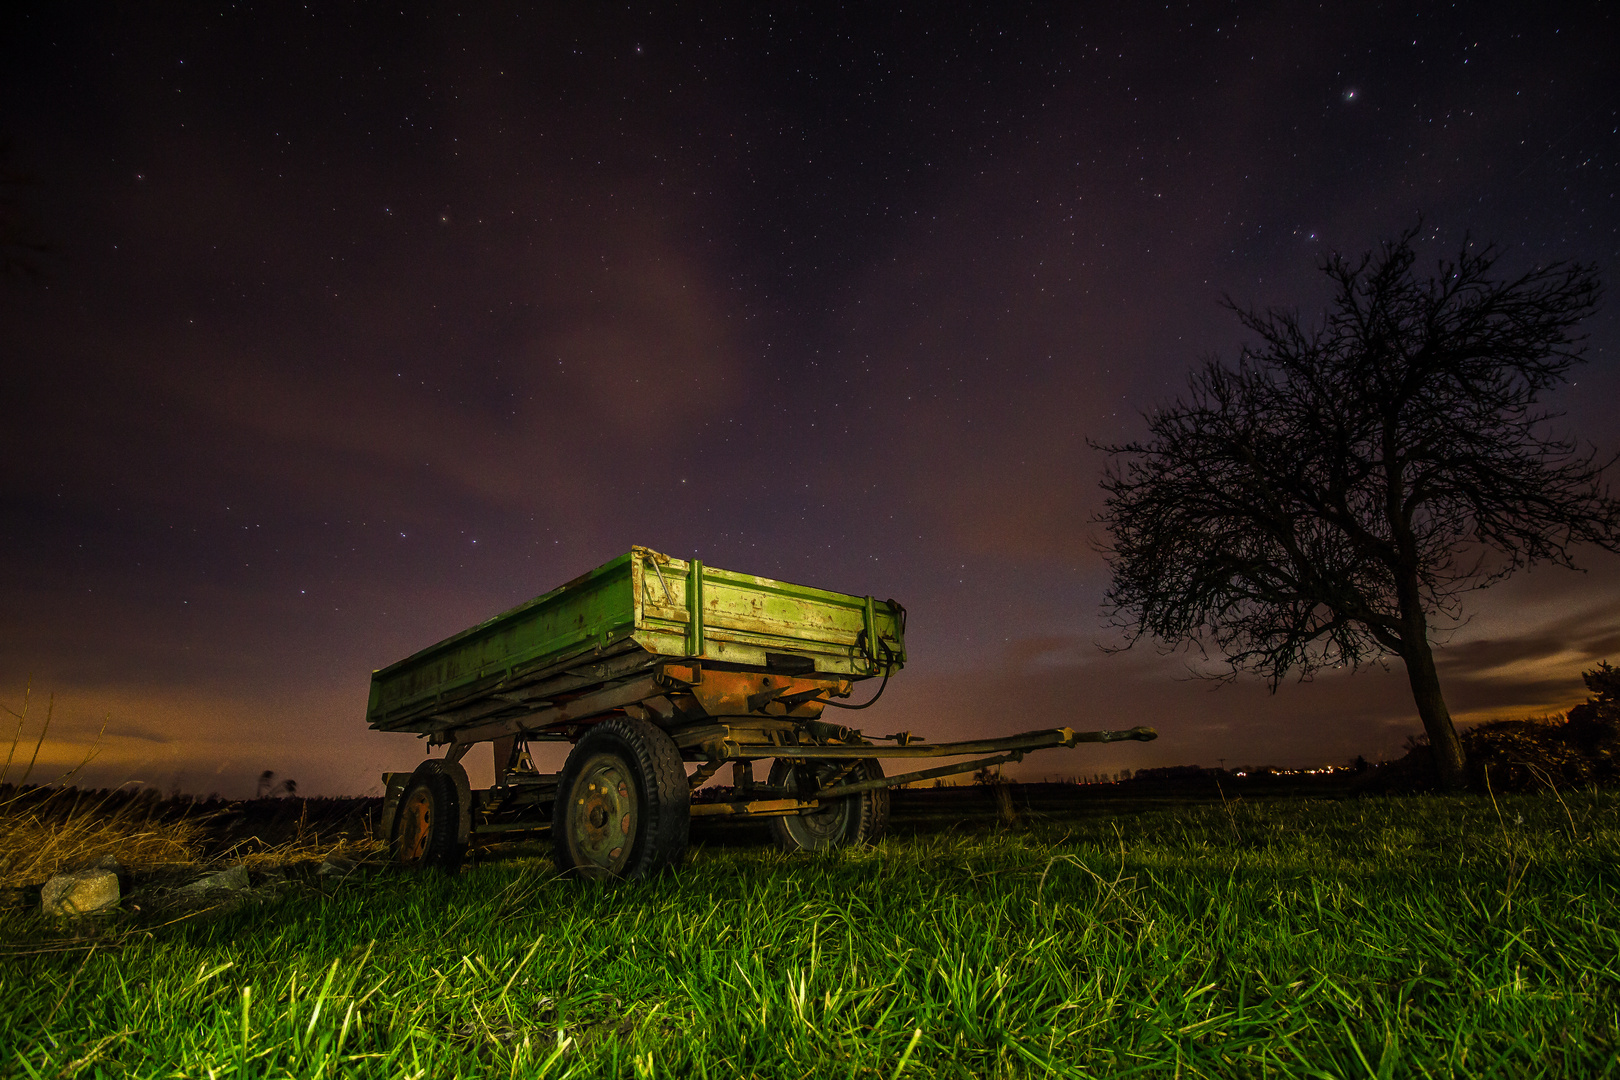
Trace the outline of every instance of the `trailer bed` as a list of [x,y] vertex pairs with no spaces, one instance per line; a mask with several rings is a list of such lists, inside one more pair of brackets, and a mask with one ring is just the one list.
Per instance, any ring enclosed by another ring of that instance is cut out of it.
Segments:
[[662,660],[676,658],[764,670],[795,670],[858,680],[891,672],[904,665],[903,610],[894,602],[834,592],[726,570],[639,547],[562,586],[373,673],[366,720],[373,729],[434,734],[535,711],[564,694],[574,696],[645,674]]

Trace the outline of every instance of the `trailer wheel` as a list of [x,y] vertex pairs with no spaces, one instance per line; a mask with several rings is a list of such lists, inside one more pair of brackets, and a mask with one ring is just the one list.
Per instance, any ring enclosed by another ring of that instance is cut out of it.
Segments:
[[391,839],[395,860],[405,866],[417,868],[437,868],[453,872],[459,868],[466,851],[466,844],[460,833],[461,793],[455,777],[446,768],[448,763],[436,759],[423,762],[412,775],[403,792],[395,816]]
[[681,863],[688,843],[690,794],[678,748],[666,733],[648,721],[616,717],[595,724],[575,745],[561,771],[552,821],[554,857],[558,870],[594,878],[640,878]]
[[[772,818],[770,824],[773,838],[784,851],[818,850],[836,846],[876,843],[885,832],[889,815],[890,791],[886,788],[837,799],[810,813]],[[776,759],[769,775],[769,784],[798,795],[833,780],[840,768],[834,762],[810,763]],[[884,777],[878,759],[863,759],[839,781],[851,783]]]

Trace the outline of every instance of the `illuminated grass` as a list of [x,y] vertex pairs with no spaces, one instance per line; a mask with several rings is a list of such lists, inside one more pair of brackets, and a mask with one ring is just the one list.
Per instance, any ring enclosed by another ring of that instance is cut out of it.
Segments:
[[[894,838],[877,849],[806,858],[735,846],[699,848],[678,877],[605,889],[555,878],[541,857],[489,862],[452,879],[388,875],[345,885],[330,897],[302,894],[130,936],[119,949],[0,958],[0,1070],[12,1075],[151,1076],[874,1076],[1600,1076],[1618,1072],[1620,805],[1612,795],[1488,801],[1437,798],[1215,806],[1035,826],[1034,831]],[[58,931],[33,923],[19,929],[36,940]]]

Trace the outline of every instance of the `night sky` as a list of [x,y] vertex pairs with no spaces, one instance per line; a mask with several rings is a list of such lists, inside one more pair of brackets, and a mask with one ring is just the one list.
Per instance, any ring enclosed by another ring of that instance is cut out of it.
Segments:
[[[1564,431],[1619,450],[1620,38],[1612,5],[1204,5],[957,9],[789,8],[424,8],[308,7],[26,5],[0,17],[0,135],[10,139],[12,218],[49,250],[0,290],[0,702],[16,710],[32,682],[31,732],[53,692],[56,719],[34,780],[57,775],[107,729],[86,780],[243,795],[267,768],[314,794],[362,794],[423,756],[421,742],[364,728],[369,672],[625,552],[634,543],[726,567],[905,603],[911,663],[870,716],[873,728],[968,738],[1049,726],[1158,726],[1158,743],[1034,755],[1026,779],[1176,763],[1312,765],[1392,754],[1419,727],[1400,665],[1267,690],[1256,678],[1221,687],[1190,677],[1187,655],[1103,652],[1100,455],[1086,445],[1142,433],[1142,411],[1174,398],[1200,357],[1234,354],[1242,333],[1220,300],[1321,309],[1325,252],[1362,252],[1426,215],[1425,260],[1453,252],[1469,236],[1502,242],[1507,271],[1562,257],[1601,263],[1612,297],[1589,324],[1591,361],[1556,401]],[[1581,700],[1580,669],[1620,655],[1620,558],[1592,551],[1584,573],[1541,569],[1475,596],[1438,654],[1449,703],[1459,719],[1543,713]]]

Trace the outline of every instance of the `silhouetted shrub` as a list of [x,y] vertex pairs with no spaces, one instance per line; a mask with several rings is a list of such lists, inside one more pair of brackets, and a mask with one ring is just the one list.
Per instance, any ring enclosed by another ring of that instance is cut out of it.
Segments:
[[1600,781],[1595,759],[1584,752],[1565,721],[1557,718],[1489,721],[1462,732],[1461,737],[1474,786],[1480,790],[1507,791],[1531,791],[1549,788],[1582,787]]
[[[1620,787],[1620,670],[1605,661],[1582,675],[1590,694],[1588,701],[1572,708],[1565,717],[1488,721],[1459,732],[1468,765],[1470,786],[1478,791],[1518,792],[1583,786]],[[1408,737],[1403,757],[1375,766],[1354,789],[1366,793],[1395,793],[1434,790],[1439,782],[1426,735]]]

